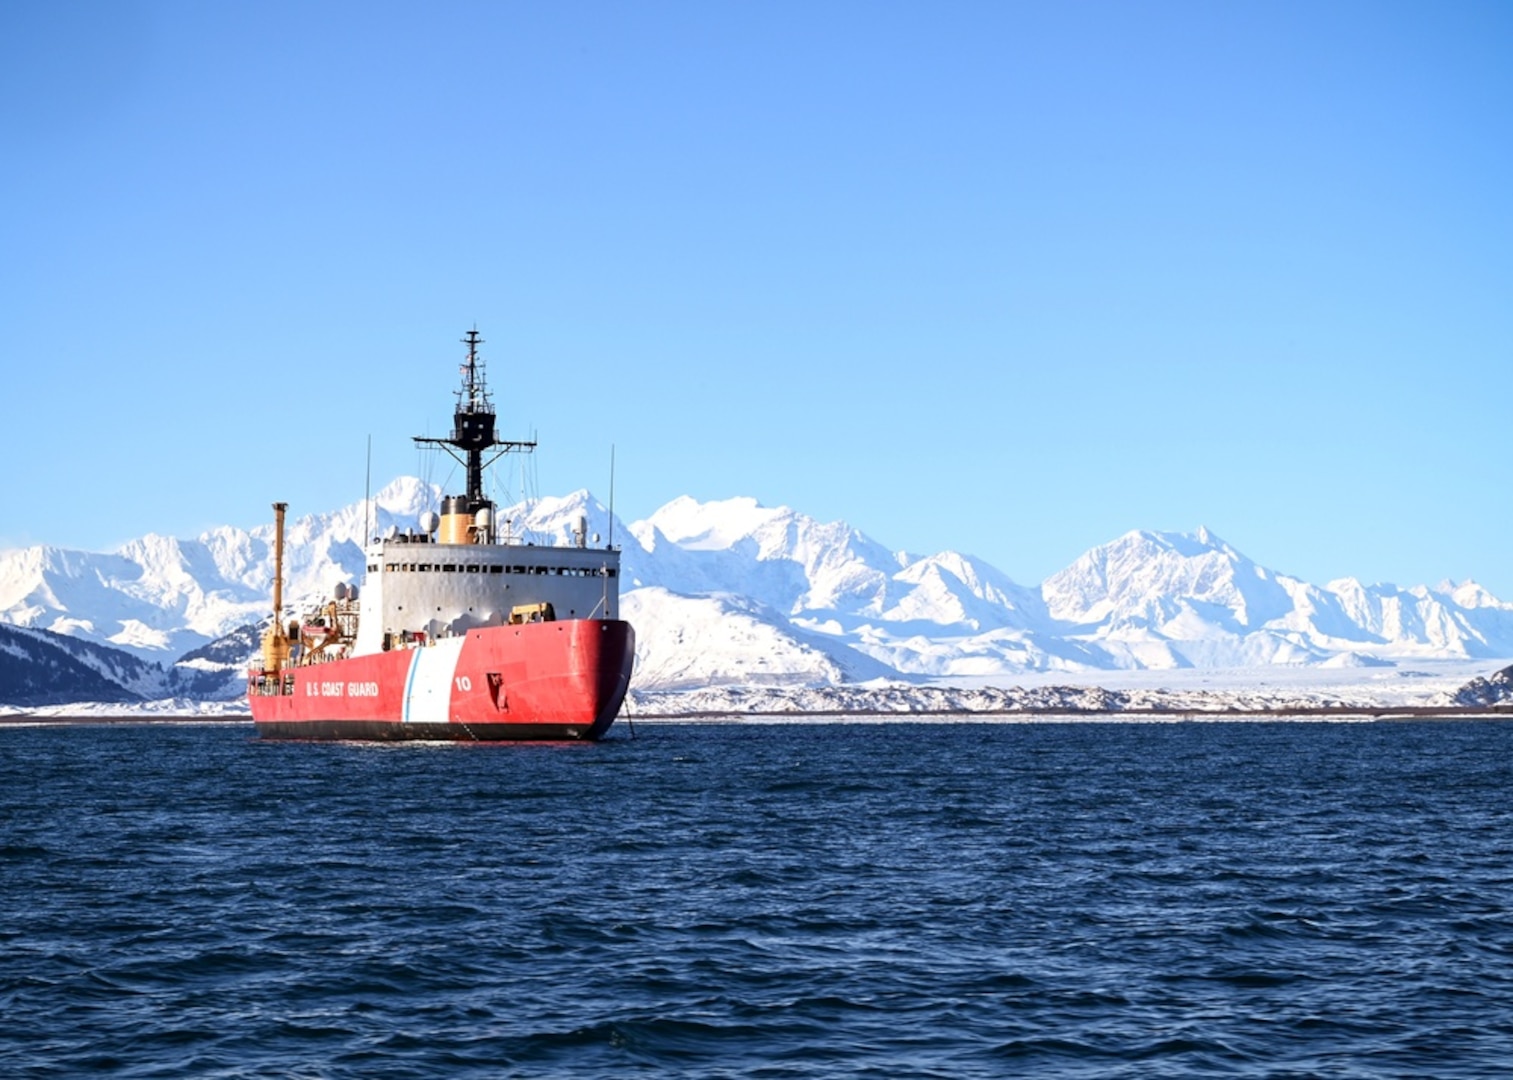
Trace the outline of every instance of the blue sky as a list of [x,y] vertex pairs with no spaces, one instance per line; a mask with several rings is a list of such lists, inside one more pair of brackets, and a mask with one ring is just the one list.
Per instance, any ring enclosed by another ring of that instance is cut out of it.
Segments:
[[537,435],[540,492],[607,491],[614,446],[617,513],[633,521],[675,497],[751,497],[855,525],[891,548],[968,551],[1031,584],[1127,529],[1211,529],[1262,564],[1321,583],[1345,574],[1406,585],[1472,577],[1513,600],[1507,388],[1513,369],[1513,7],[1503,3],[438,3],[18,3],[0,5],[0,349],[9,467],[0,477],[0,547],[43,542],[98,551],[150,531],[188,537],[213,524],[261,525],[278,498],[299,514],[360,499],[370,434],[374,485],[422,469],[408,437],[447,428],[464,330],[479,326],[505,435]]

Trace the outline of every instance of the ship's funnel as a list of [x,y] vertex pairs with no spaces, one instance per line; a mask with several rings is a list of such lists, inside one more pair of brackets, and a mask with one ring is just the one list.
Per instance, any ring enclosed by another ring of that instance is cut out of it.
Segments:
[[440,524],[439,542],[445,544],[465,544],[474,542],[471,533],[475,520],[469,509],[468,499],[463,496],[445,496],[442,501]]

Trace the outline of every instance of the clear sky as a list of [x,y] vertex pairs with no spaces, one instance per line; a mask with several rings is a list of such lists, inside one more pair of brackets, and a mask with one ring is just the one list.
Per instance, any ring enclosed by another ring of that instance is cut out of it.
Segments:
[[539,491],[608,494],[613,445],[617,512],[630,522],[683,493],[702,500],[744,495],[853,525],[894,549],[969,551],[1029,585],[1129,529],[1212,530],[1264,565],[1320,583],[1344,575],[1408,585],[1471,577],[1513,600],[1513,442],[1507,405],[1513,366],[1513,5],[1506,3],[912,3],[864,2],[286,3],[11,0],[0,6],[0,406],[8,466],[0,476],[0,544],[105,549],[150,531],[189,537],[214,524],[261,525],[276,498],[300,514],[360,499],[370,435],[374,484],[422,471],[409,436],[447,429],[465,329],[479,326],[505,436],[539,436]]

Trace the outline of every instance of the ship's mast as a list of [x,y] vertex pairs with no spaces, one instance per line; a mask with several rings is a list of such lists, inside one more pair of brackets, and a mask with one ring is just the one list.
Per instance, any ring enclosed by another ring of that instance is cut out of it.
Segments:
[[[466,362],[461,366],[462,386],[458,392],[453,429],[450,438],[414,437],[416,444],[440,446],[466,467],[467,473],[467,512],[473,514],[489,504],[483,493],[482,469],[501,454],[515,450],[529,452],[535,448],[535,441],[513,441],[496,438],[495,413],[486,385],[483,362],[478,353],[478,346],[483,343],[475,327],[462,340],[468,349]],[[485,452],[498,448],[498,452],[485,461]]]

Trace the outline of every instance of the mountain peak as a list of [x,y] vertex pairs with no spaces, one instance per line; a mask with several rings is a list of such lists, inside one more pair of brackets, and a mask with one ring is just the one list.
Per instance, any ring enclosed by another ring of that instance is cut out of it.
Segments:
[[1160,558],[1173,557],[1185,559],[1198,558],[1217,554],[1233,560],[1246,561],[1244,556],[1204,526],[1200,526],[1195,532],[1184,532],[1138,529],[1130,531],[1113,540],[1089,549],[1079,560],[1104,560],[1110,558]]
[[669,540],[687,549],[723,549],[761,530],[776,520],[799,516],[787,507],[770,508],[762,506],[755,498],[742,496],[717,501],[699,502],[686,495],[665,504],[646,520]]
[[413,476],[400,476],[383,487],[373,496],[375,503],[385,507],[407,507],[435,499],[439,488],[435,485]]

